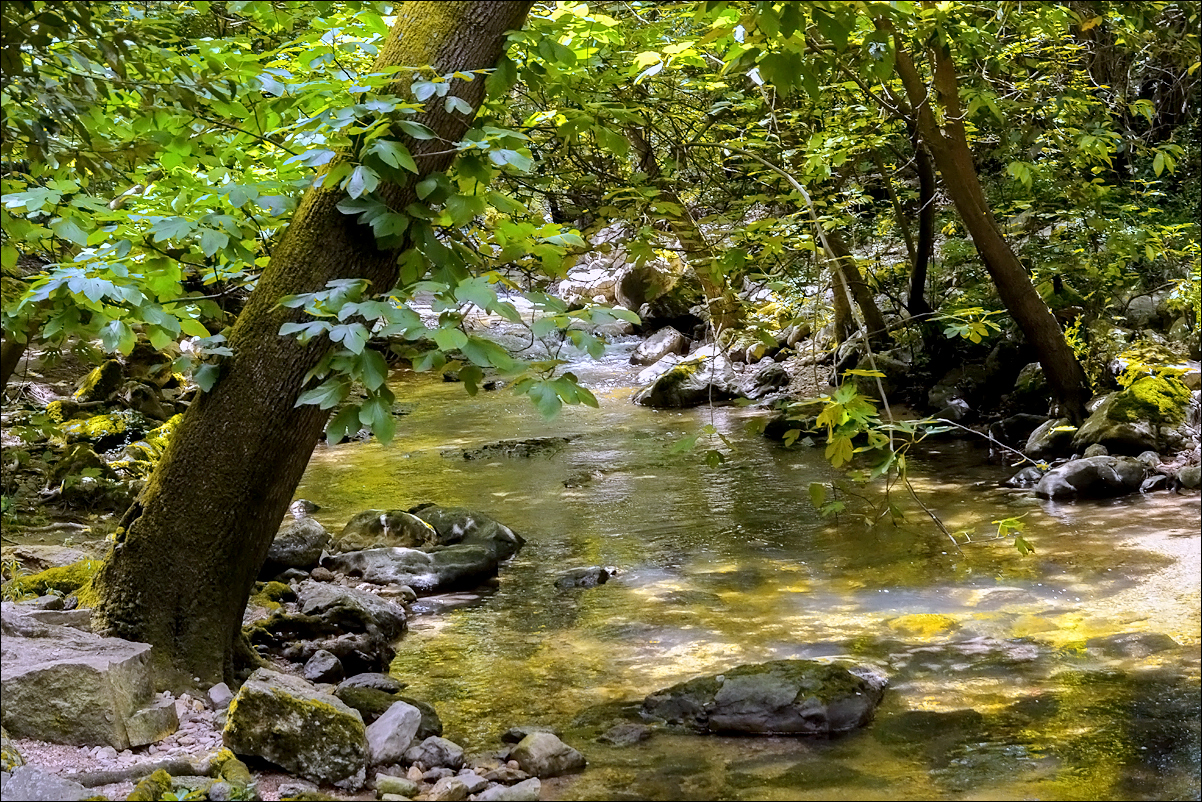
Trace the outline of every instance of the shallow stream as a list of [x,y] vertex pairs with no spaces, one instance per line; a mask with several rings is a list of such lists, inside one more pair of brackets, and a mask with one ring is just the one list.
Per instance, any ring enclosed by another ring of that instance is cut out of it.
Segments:
[[[315,516],[336,534],[353,514],[368,508],[404,509],[424,501],[485,511],[529,539],[492,588],[420,602],[392,669],[411,694],[437,706],[449,737],[475,752],[497,749],[501,732],[519,723],[550,726],[587,755],[586,773],[544,783],[544,798],[584,799],[1029,798],[1066,799],[1199,798],[1199,678],[1199,496],[1161,493],[1102,502],[1048,504],[999,486],[1010,470],[986,464],[983,450],[966,441],[944,441],[926,448],[910,468],[917,495],[954,531],[971,530],[979,541],[955,549],[903,490],[894,493],[907,521],[871,531],[856,519],[822,520],[809,503],[808,484],[835,478],[818,448],[786,449],[746,430],[763,412],[734,408],[658,412],[633,405],[629,345],[576,371],[601,399],[600,409],[569,408],[547,423],[528,400],[505,391],[470,396],[436,377],[398,374],[394,390],[413,410],[399,420],[395,444],[357,443],[317,449],[297,495],[322,505]],[[786,658],[838,659],[877,666],[891,680],[875,722],[860,733],[829,740],[707,737],[662,732],[632,747],[605,746],[594,739],[653,690],[739,664]],[[571,437],[554,452],[523,458],[464,460],[460,451],[505,439]],[[714,469],[704,463],[706,447],[671,454],[671,445],[709,422],[730,439],[727,462]],[[553,580],[566,569],[590,565],[616,565],[620,575],[598,589],[558,590]],[[997,519],[1025,514],[1025,536],[1037,550],[1024,558],[1009,541],[985,542]]]

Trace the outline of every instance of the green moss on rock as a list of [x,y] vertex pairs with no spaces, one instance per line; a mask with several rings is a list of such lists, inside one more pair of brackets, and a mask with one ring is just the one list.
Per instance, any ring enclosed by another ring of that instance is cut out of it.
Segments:
[[73,399],[80,402],[103,401],[108,399],[120,386],[122,379],[122,364],[116,360],[108,360],[88,374],[80,383],[73,395]]
[[1116,395],[1108,416],[1113,420],[1121,422],[1147,421],[1159,425],[1174,425],[1183,422],[1191,395],[1187,387],[1177,378],[1157,376],[1147,376],[1138,380]]
[[159,769],[137,783],[134,789],[126,799],[132,802],[148,802],[165,799],[168,793],[172,791],[172,777],[165,770]]
[[10,597],[19,598],[27,595],[40,596],[50,593],[69,594],[88,584],[101,567],[102,560],[83,560],[66,566],[52,568],[27,576],[15,578],[6,588],[6,592]]

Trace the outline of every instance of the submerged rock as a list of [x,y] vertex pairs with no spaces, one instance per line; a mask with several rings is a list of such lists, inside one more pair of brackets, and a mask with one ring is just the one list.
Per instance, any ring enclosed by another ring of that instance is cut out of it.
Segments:
[[1035,494],[1043,498],[1055,499],[1112,497],[1139,492],[1150,471],[1145,464],[1136,459],[1129,457],[1095,456],[1070,461],[1047,472],[1034,488]]
[[390,584],[407,585],[420,595],[425,595],[472,588],[497,575],[500,561],[492,551],[482,546],[460,544],[432,553],[406,548],[384,548],[350,552],[326,558],[324,565],[329,569],[360,577],[367,582],[383,585]]
[[359,714],[332,695],[320,692],[312,685],[299,678],[258,668],[243,686],[231,704],[223,735],[224,744],[237,754],[260,757],[310,781],[333,784],[344,789],[356,790],[364,784],[368,751],[366,731]]
[[569,570],[556,579],[555,586],[560,589],[577,588],[593,588],[605,583],[613,576],[617,574],[616,569],[598,566],[591,566]]
[[783,660],[737,667],[719,675],[691,680],[648,696],[643,703],[643,713],[650,717],[691,727],[703,732],[775,735],[827,735],[851,731],[870,722],[883,695],[886,679],[871,669],[855,668],[804,660]]

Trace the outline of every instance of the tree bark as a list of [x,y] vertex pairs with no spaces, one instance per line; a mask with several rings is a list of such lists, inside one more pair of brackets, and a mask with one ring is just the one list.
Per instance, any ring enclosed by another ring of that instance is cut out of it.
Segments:
[[24,341],[18,341],[10,334],[6,333],[0,347],[0,392],[7,387],[8,382],[28,347],[28,338]]
[[[92,585],[97,626],[107,634],[152,644],[163,687],[188,688],[232,679],[232,657],[245,605],[260,567],[330,413],[312,405],[294,406],[309,373],[330,346],[323,337],[304,344],[278,334],[282,323],[301,319],[301,312],[276,306],[281,296],[318,291],[333,279],[365,278],[377,292],[391,289],[398,277],[398,250],[379,251],[371,232],[335,207],[346,195],[335,187],[310,188],[228,339],[234,355],[225,361],[219,381],[192,404],[142,494],[121,522],[115,546]],[[398,18],[373,67],[433,65],[441,74],[492,67],[504,51],[506,31],[521,27],[532,2],[407,2],[397,7]],[[446,169],[454,158],[443,143],[461,140],[471,119],[448,111],[440,100],[416,118],[442,136],[442,141],[405,141],[422,172],[402,185],[382,186],[379,195],[395,210],[419,201],[414,187],[427,174]],[[485,81],[457,82],[456,93],[474,109],[481,105]],[[408,81],[393,92],[408,94]]]
[[1035,350],[1060,407],[1061,414],[1078,424],[1083,421],[1091,391],[1088,379],[1064,337],[1051,312],[1036,290],[1027,272],[1003,236],[986,200],[967,142],[954,67],[946,48],[933,43],[934,82],[943,111],[944,123],[941,127],[936,120],[929,91],[897,34],[893,32],[896,51],[896,66],[908,98],[916,114],[919,130],[944,178],[944,185],[969,233],[1007,309]]
[[[885,335],[887,327],[870,289],[859,270],[846,244],[836,232],[827,229],[825,233],[826,242],[830,249],[833,260],[833,267],[841,273],[843,282],[861,312],[866,330],[865,337],[875,340]],[[834,277],[838,285],[838,277]]]
[[684,261],[691,266],[697,275],[705,294],[715,338],[722,330],[738,326],[742,320],[740,304],[731,289],[715,280],[713,265],[713,249],[688,213],[686,205],[675,189],[664,180],[654,149],[641,128],[632,125],[626,128],[627,137],[639,161],[640,169],[656,189],[670,202],[681,208],[682,214],[668,216],[668,223],[680,244]]
[[907,309],[911,315],[917,317],[929,314],[933,311],[925,297],[925,291],[929,264],[934,245],[934,228],[936,208],[935,198],[936,186],[935,169],[928,149],[916,134],[912,138],[919,181],[919,230],[916,244],[907,303]]

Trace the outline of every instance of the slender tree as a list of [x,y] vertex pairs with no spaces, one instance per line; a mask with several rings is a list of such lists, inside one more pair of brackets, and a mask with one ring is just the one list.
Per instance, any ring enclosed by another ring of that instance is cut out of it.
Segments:
[[[399,248],[381,249],[370,230],[336,208],[346,194],[335,187],[310,188],[228,339],[232,350],[215,385],[193,403],[141,496],[122,519],[117,543],[93,583],[96,625],[105,633],[152,644],[161,679],[166,686],[185,687],[232,679],[243,611],[259,569],[329,414],[313,405],[295,406],[310,370],[320,362],[330,343],[322,337],[305,343],[279,334],[282,324],[300,320],[301,312],[279,306],[282,296],[319,291],[334,279],[366,279],[375,291],[388,291],[397,281]],[[493,67],[505,49],[507,31],[521,27],[532,2],[409,2],[399,5],[397,20],[379,54],[373,69],[433,66],[441,75]],[[448,168],[455,152],[445,144],[461,140],[484,96],[484,81],[455,81],[454,94],[474,111],[461,114],[462,104],[434,102],[416,119],[438,134],[439,139],[405,141],[418,166],[418,174],[405,183],[382,185],[377,194],[394,210],[419,202],[416,186],[427,175]],[[408,94],[407,80],[394,87],[394,94]]]

